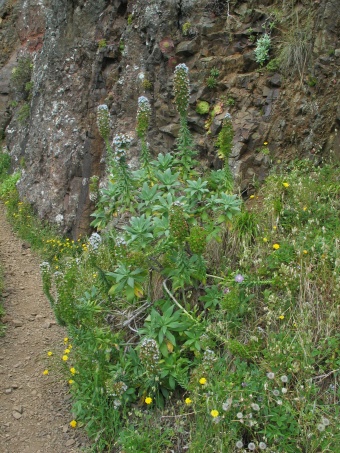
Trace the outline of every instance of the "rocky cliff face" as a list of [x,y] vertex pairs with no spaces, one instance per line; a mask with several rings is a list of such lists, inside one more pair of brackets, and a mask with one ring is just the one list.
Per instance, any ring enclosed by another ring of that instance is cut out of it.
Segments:
[[[153,108],[153,117],[149,135],[150,146],[155,154],[173,149],[179,126],[173,102],[172,75],[175,64],[184,63],[190,68],[191,86],[189,121],[203,164],[217,168],[220,164],[214,145],[225,112],[232,114],[235,134],[233,152],[229,163],[245,197],[251,192],[256,182],[264,178],[271,164],[303,156],[324,155],[332,151],[340,157],[339,109],[340,15],[337,0],[266,1],[201,0],[0,0],[0,128],[5,131],[6,143],[12,156],[14,166],[21,166],[20,195],[34,205],[40,217],[59,224],[62,231],[75,237],[88,230],[92,206],[89,196],[89,178],[94,175],[103,176],[105,165],[105,149],[96,127],[96,109],[98,104],[107,103],[111,112],[113,133],[121,132],[135,134],[135,119],[138,97],[143,94],[150,98]],[[32,83],[29,96],[13,100],[10,83],[11,74],[19,59],[28,55],[32,58]],[[262,69],[255,59],[256,41],[265,33],[271,34],[270,69]],[[131,148],[131,165],[138,165],[138,148],[136,139]],[[208,102],[209,112],[205,114],[196,112],[199,101]],[[23,102],[26,106],[26,115],[22,115]],[[280,53],[280,65],[276,58]]]

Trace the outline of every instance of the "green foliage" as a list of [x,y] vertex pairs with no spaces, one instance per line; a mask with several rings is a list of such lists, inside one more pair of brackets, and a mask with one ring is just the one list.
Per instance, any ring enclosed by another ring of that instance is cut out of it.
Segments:
[[280,62],[278,58],[274,58],[267,63],[266,68],[267,70],[271,72],[275,72],[275,71],[279,70],[280,66]]
[[23,101],[18,112],[17,117],[20,124],[25,124],[30,116],[30,102],[32,94],[33,86],[33,82],[31,81],[33,65],[30,57],[23,57],[18,60],[18,64],[12,71],[10,82],[15,95],[16,100],[13,102],[17,103],[12,107],[14,108],[18,105],[18,101]]
[[21,173],[17,172],[11,175],[7,176],[2,182],[0,186],[0,196],[2,199],[7,201],[8,198],[11,197],[12,193],[16,191],[16,185],[20,178],[20,174]]
[[269,57],[269,52],[271,45],[271,37],[266,32],[264,35],[257,40],[257,43],[255,51],[255,56],[256,62],[260,64],[262,66]]
[[101,49],[105,49],[107,47],[107,43],[106,39],[100,39],[98,42],[98,48]]
[[207,87],[211,89],[215,88],[217,85],[217,81],[215,77],[211,75],[207,77],[206,82]]
[[15,94],[16,98],[26,100],[29,98],[29,95],[33,85],[32,84],[31,80],[33,65],[32,61],[30,57],[23,57],[18,60],[17,66],[12,70],[12,72],[10,80],[11,86]]
[[312,76],[313,75],[308,75],[307,82],[308,86],[313,87],[317,84],[317,80],[316,77]]
[[143,289],[142,285],[146,278],[146,271],[142,269],[138,268],[133,270],[129,268],[127,268],[124,264],[120,264],[115,272],[107,272],[106,275],[108,278],[112,277],[116,283],[110,288],[109,293],[110,295],[123,293],[126,298],[127,302],[131,302],[138,297],[142,297],[143,293]]
[[213,89],[217,86],[218,81],[217,78],[219,77],[220,73],[220,71],[216,68],[215,67],[210,70],[210,74],[207,78],[206,80],[206,84],[208,88]]
[[11,162],[10,155],[6,153],[2,152],[0,152],[0,185],[8,176],[8,174],[10,167]]
[[147,91],[148,91],[152,90],[153,84],[150,80],[146,79],[143,79],[142,84],[143,89]]
[[220,71],[216,68],[215,67],[211,69],[210,72],[210,76],[215,78],[219,77],[220,73]]
[[[309,161],[292,162],[286,169],[284,164],[265,181],[254,201],[250,200],[241,208],[241,200],[228,189],[226,169],[204,173],[194,165],[192,140],[186,122],[185,98],[179,101],[181,128],[176,155],[169,153],[142,161],[141,169],[133,171],[125,167],[129,139],[117,134],[111,149],[107,139],[107,186],[100,190],[94,224],[101,229],[102,244],[95,248],[88,239],[66,246],[66,241],[49,239],[43,243],[50,255],[48,264],[42,270],[44,289],[61,323],[66,324],[73,346],[69,362],[73,369],[65,368],[65,379],[72,378],[73,412],[79,426],[83,425],[93,440],[93,451],[112,451],[118,448],[128,451],[160,452],[174,450],[223,452],[265,450],[286,453],[327,451],[337,453],[340,437],[338,421],[339,386],[339,318],[336,295],[340,284],[339,275],[339,168],[331,164],[314,165]],[[224,121],[216,143],[219,154],[227,162],[232,147],[233,127],[229,115]],[[8,212],[17,214],[21,223],[28,221],[27,211],[14,200],[14,185],[6,192]],[[137,119],[138,140],[146,140],[149,129],[148,116]],[[183,76],[177,94],[187,86],[187,71],[181,66]],[[127,176],[129,180],[128,191],[124,190]]]
[[239,214],[234,217],[233,221],[233,225],[235,229],[236,233],[241,240],[245,240],[246,242],[250,242],[254,240],[258,235],[258,226],[257,217],[254,213],[244,209]]
[[182,26],[182,32],[184,36],[187,36],[189,33],[192,26],[190,22],[185,22]]
[[169,357],[169,352],[173,352],[174,347],[176,346],[179,340],[177,332],[183,332],[189,328],[188,322],[184,317],[183,313],[179,310],[175,310],[175,306],[168,302],[163,301],[162,304],[157,303],[162,306],[162,315],[156,310],[152,308],[150,315],[146,318],[144,326],[139,333],[148,337],[156,339],[161,353],[165,357]]
[[[173,435],[174,432],[172,428],[168,426],[162,426],[161,420],[155,420],[153,414],[143,413],[135,408],[132,413],[133,415],[132,419],[126,429],[120,431],[117,443],[122,450],[129,453],[137,453],[148,452],[153,453],[166,451],[170,448],[174,446]],[[155,437],[151,447],[150,446],[150,432],[152,432]]]
[[197,104],[196,108],[196,112],[201,115],[204,115],[209,113],[210,107],[209,103],[205,101],[199,101]]
[[24,102],[20,108],[18,112],[18,119],[19,123],[24,124],[26,123],[30,116],[30,107],[29,103],[25,102]]
[[[145,180],[132,199],[135,213],[125,225],[107,235],[104,245],[96,251],[85,251],[79,262],[69,258],[59,262],[61,276],[51,274],[50,287],[57,286],[59,313],[66,321],[72,337],[76,373],[73,377],[74,411],[77,420],[85,425],[99,452],[112,447],[114,440],[124,448],[152,451],[189,445],[189,451],[233,451],[242,444],[245,448],[274,449],[280,453],[294,453],[298,450],[336,452],[340,434],[336,423],[337,413],[334,401],[338,401],[337,371],[339,362],[337,315],[329,316],[335,310],[331,291],[338,282],[339,252],[334,242],[340,229],[338,214],[339,200],[338,169],[329,166],[313,167],[311,163],[292,165],[285,173],[271,175],[261,190],[262,206],[233,211],[234,195],[206,192],[218,172],[208,179],[203,176],[181,181],[176,173],[176,160],[169,154],[150,162],[152,184]],[[204,215],[214,216],[215,208],[226,222],[229,208],[231,221],[225,235],[224,259],[216,275],[209,274],[209,261],[206,257],[211,234],[221,237],[216,216],[212,229]],[[152,295],[159,278],[172,289],[160,298]],[[173,203],[179,200],[174,212],[180,234],[170,220]],[[149,435],[161,426],[160,437],[154,440]],[[330,382],[320,386],[320,376],[328,375]],[[205,266],[204,279],[200,273],[199,265]],[[171,417],[164,427],[164,414]],[[310,304],[311,293],[316,301]],[[206,434],[202,441],[202,428]]]

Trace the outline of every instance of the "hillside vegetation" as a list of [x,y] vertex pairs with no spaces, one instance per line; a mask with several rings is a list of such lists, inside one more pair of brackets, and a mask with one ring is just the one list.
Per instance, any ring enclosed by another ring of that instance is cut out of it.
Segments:
[[44,289],[60,324],[66,325],[69,333],[64,346],[45,357],[48,374],[61,370],[73,396],[73,428],[84,427],[93,441],[93,452],[225,452],[266,451],[278,453],[337,452],[340,441],[339,424],[339,352],[340,218],[339,166],[333,162],[298,160],[291,162],[273,162],[269,177],[246,202],[236,195],[228,163],[233,137],[232,118],[227,114],[215,144],[216,152],[224,163],[223,169],[210,171],[200,166],[187,124],[189,83],[187,66],[176,66],[173,92],[181,121],[176,154],[151,155],[147,141],[151,109],[147,97],[139,97],[136,128],[140,144],[140,168],[134,171],[125,161],[131,139],[125,134],[116,134],[111,145],[108,108],[104,105],[98,108],[98,127],[107,149],[107,171],[105,187],[99,187],[97,178],[91,180],[90,196],[98,202],[92,225],[98,232],[77,241],[59,237],[38,223],[26,202],[19,202],[15,187],[16,175],[7,177],[0,187],[0,194],[5,203],[14,228],[40,250],[45,260],[41,266]]

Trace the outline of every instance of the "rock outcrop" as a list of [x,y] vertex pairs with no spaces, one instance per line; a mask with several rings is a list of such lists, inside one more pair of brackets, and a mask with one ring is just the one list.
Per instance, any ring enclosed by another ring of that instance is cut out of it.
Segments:
[[[272,164],[302,156],[327,155],[332,151],[340,158],[339,109],[340,16],[337,0],[284,2],[280,1],[153,0],[1,0],[0,5],[1,54],[0,59],[0,128],[5,132],[7,145],[13,159],[13,166],[21,166],[22,174],[18,187],[21,196],[33,204],[40,217],[59,224],[61,230],[75,237],[88,231],[93,205],[89,198],[89,178],[94,175],[103,176],[105,165],[105,148],[96,128],[96,109],[98,104],[105,103],[110,107],[113,131],[134,134],[138,95],[144,94],[150,98],[153,108],[152,124],[148,138],[151,150],[157,153],[173,150],[179,126],[172,95],[172,75],[175,64],[184,63],[190,68],[191,88],[189,121],[202,161],[207,166],[218,168],[220,164],[214,144],[225,112],[232,114],[235,136],[230,165],[245,197],[253,190],[254,184],[265,177]],[[14,101],[10,86],[10,76],[18,60],[28,54],[33,59],[32,82],[28,99]],[[255,58],[256,40],[266,32],[271,35],[269,69],[261,68]],[[195,112],[198,101],[207,101],[210,106],[210,112],[204,115]],[[131,148],[131,165],[138,165],[138,147],[136,139]],[[19,115],[24,103],[27,113]],[[281,53],[280,65],[276,60]]]

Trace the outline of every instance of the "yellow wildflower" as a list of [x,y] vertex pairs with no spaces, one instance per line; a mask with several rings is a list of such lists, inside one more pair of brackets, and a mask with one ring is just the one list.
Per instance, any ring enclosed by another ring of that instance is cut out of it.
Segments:
[[268,144],[268,142],[266,141],[262,144],[265,146],[269,145]]
[[153,401],[151,397],[146,397],[145,399],[145,403],[148,405],[152,403],[152,401]]
[[249,199],[250,198],[251,199],[255,198],[255,195],[250,195]]
[[210,413],[213,418],[214,418],[218,417],[219,413],[217,410],[211,410],[211,411]]
[[68,383],[71,385],[75,383],[76,382],[72,379],[71,379],[67,381],[69,382]]
[[67,355],[63,355],[62,358],[63,361],[67,361],[68,360],[68,356]]
[[66,336],[64,339],[64,343],[67,343],[69,340]]
[[45,369],[42,374],[44,375],[48,375],[49,374],[49,370],[47,369]]
[[303,211],[306,211],[307,210],[307,206],[304,206],[303,209]]
[[73,367],[71,367],[70,370],[71,374],[74,374],[72,375],[76,374],[76,369]]
[[72,428],[76,428],[77,424],[76,420],[72,420],[70,423],[70,425]]
[[189,397],[185,399],[185,404],[189,405],[193,402],[192,401]]
[[280,315],[278,318],[281,320],[282,320],[286,317],[284,315]]
[[283,182],[283,186],[286,188],[287,188],[291,185],[289,183],[285,182]]
[[268,240],[265,236],[263,239],[263,243],[264,241],[265,243],[269,241]]
[[49,357],[53,355],[53,352],[49,351],[48,350],[47,354]]
[[308,251],[307,250],[303,250],[304,255],[305,254],[308,254]]
[[70,352],[70,348],[69,350],[68,348],[64,350],[64,354],[69,354]]
[[274,250],[278,250],[280,247],[280,245],[276,243],[274,245],[273,243],[273,248]]
[[202,385],[204,385],[208,382],[207,381],[205,377],[203,377],[199,379],[199,383]]

